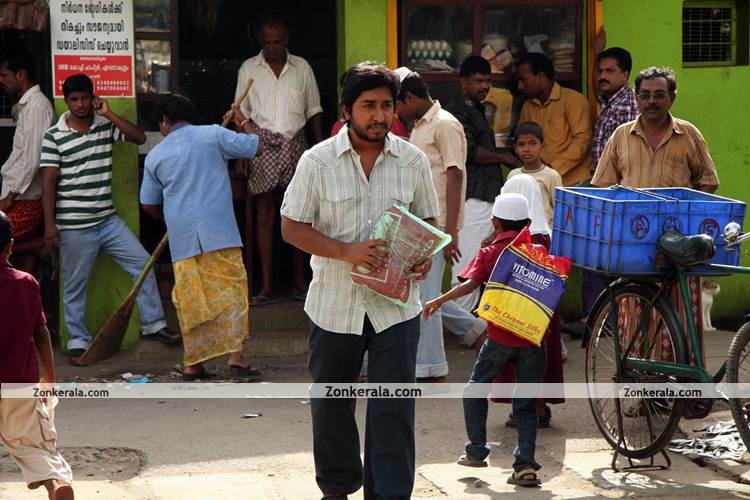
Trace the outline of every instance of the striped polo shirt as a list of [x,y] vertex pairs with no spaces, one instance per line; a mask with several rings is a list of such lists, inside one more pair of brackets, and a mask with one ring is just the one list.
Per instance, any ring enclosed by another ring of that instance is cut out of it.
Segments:
[[119,140],[122,134],[112,122],[98,115],[94,115],[94,120],[88,133],[82,133],[70,128],[67,122],[70,112],[65,112],[56,124],[47,130],[43,140],[40,167],[59,168],[56,203],[56,224],[60,230],[81,229],[94,226],[115,212],[111,190],[112,168],[112,147],[115,140]]

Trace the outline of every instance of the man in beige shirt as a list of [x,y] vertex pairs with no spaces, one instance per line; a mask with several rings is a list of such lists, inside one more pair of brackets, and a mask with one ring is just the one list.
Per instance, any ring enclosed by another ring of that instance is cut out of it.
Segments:
[[[436,220],[438,226],[452,237],[452,241],[442,252],[433,256],[432,269],[420,287],[420,299],[423,304],[441,295],[443,271],[446,263],[456,264],[461,254],[459,248],[459,231],[463,226],[466,185],[466,173],[465,162],[467,147],[463,126],[452,114],[442,108],[438,101],[433,101],[421,76],[413,72],[406,75],[401,82],[397,100],[397,111],[401,116],[415,123],[409,141],[425,153],[430,163],[433,184],[438,198],[440,212]],[[451,301],[444,305],[443,309],[426,320],[422,319],[417,358],[416,376],[421,379],[442,379],[449,373],[443,341],[443,326],[462,338],[470,346],[485,330],[486,322],[474,316],[469,312]]]
[[520,115],[519,122],[536,122],[542,127],[545,137],[544,150],[542,156],[543,163],[552,167],[561,175],[566,186],[590,179],[592,162],[590,151],[592,139],[592,125],[589,105],[586,99],[581,93],[561,86],[554,81],[554,68],[551,61],[543,54],[529,53],[521,58],[516,71],[518,87],[528,98],[524,103]]
[[676,98],[676,80],[672,69],[651,67],[639,73],[635,81],[635,93],[640,114],[635,120],[619,126],[607,143],[591,183],[601,188],[617,184],[638,188],[677,187],[687,187],[710,193],[716,190],[719,183],[715,167],[703,137],[696,127],[687,121],[673,117],[669,112]]

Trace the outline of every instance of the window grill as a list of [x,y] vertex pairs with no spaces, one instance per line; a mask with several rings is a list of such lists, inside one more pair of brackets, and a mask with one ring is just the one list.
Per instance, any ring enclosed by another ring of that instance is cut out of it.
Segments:
[[731,1],[724,2],[706,2],[698,3],[694,2],[686,3],[683,7],[683,65],[688,66],[707,66],[730,65],[736,64],[737,16],[735,2]]

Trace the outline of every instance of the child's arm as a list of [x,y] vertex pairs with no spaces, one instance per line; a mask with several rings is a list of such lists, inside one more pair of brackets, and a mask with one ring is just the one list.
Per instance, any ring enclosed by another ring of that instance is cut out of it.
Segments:
[[437,298],[426,303],[423,307],[423,319],[428,319],[433,314],[446,302],[468,294],[470,293],[480,285],[471,280],[467,280],[456,286],[449,291]]
[[41,359],[43,367],[43,373],[42,382],[50,384],[54,383],[55,379],[55,371],[50,334],[45,324],[43,324],[34,331],[34,343],[37,351]]

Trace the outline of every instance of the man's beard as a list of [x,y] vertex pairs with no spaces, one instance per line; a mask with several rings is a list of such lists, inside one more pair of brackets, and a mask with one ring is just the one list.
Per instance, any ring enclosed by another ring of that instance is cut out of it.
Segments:
[[360,129],[354,122],[350,120],[349,126],[360,139],[365,141],[372,142],[383,142],[387,133],[390,129],[390,127],[382,137],[376,137],[368,134],[366,129],[364,130]]

